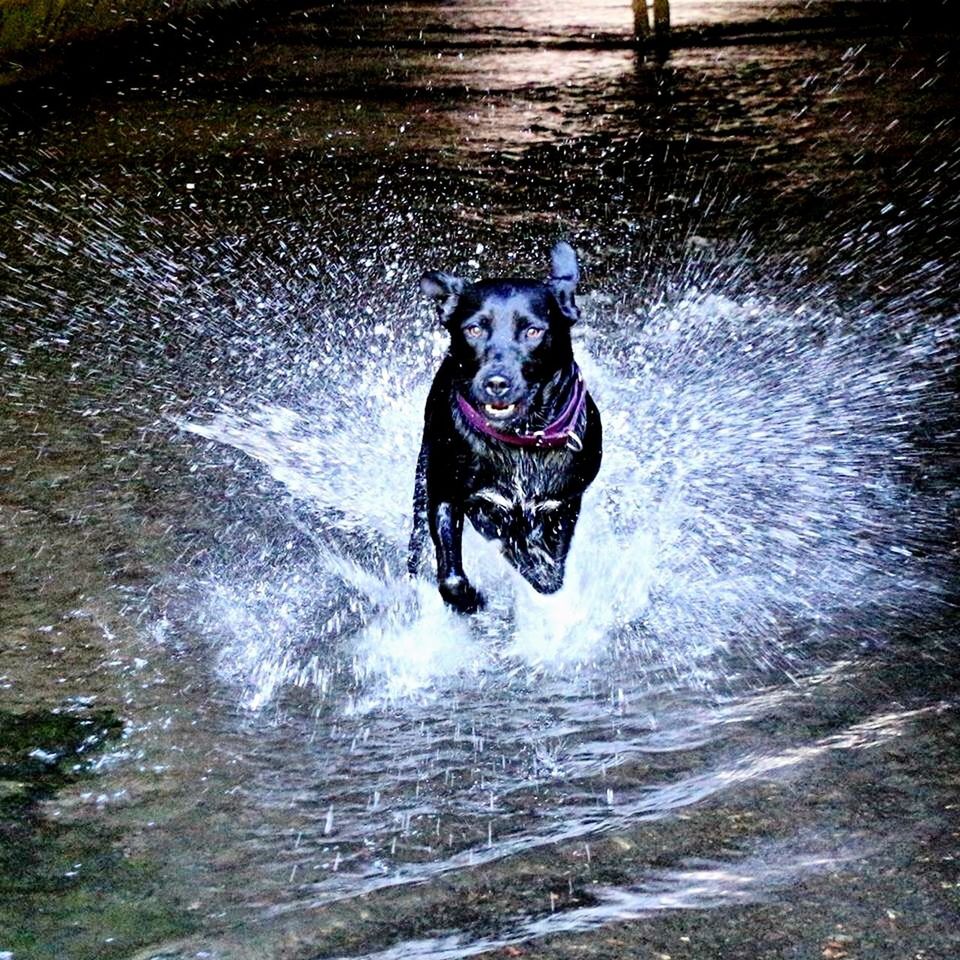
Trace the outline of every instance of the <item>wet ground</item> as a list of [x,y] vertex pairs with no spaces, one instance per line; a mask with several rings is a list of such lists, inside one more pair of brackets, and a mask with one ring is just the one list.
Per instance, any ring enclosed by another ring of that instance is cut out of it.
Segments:
[[[951,960],[960,955],[960,722],[955,598],[959,174],[956,39],[885,4],[673,4],[677,44],[664,62],[630,50],[625,5],[598,0],[562,14],[534,2],[291,6],[120,69],[109,44],[75,83],[51,76],[4,93],[0,187],[0,957],[29,958],[625,957]],[[585,506],[564,591],[548,602],[534,597],[476,537],[466,562],[492,600],[485,614],[465,621],[444,610],[431,584],[406,581],[402,565],[421,405],[444,341],[415,290],[422,269],[539,274],[558,234],[574,241],[586,267],[577,355],[605,417],[605,466]]]

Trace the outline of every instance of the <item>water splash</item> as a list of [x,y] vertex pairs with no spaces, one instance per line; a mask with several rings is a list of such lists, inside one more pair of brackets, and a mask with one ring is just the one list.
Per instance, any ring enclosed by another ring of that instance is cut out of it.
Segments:
[[[21,171],[9,174],[23,195],[17,231],[32,236],[20,260],[3,270],[26,272],[59,255],[49,283],[3,296],[13,320],[4,347],[12,407],[32,416],[44,364],[67,364],[68,405],[83,420],[132,419],[146,444],[171,446],[170,417],[190,445],[179,444],[216,533],[199,539],[189,576],[179,565],[168,584],[176,609],[158,611],[187,632],[200,627],[226,676],[242,685],[246,703],[263,707],[288,685],[349,692],[350,703],[376,703],[369,689],[432,695],[461,674],[481,678],[486,670],[576,670],[614,659],[639,671],[664,670],[685,682],[710,686],[744,661],[781,668],[802,661],[817,640],[845,634],[852,642],[875,642],[949,598],[942,534],[956,517],[957,495],[949,472],[958,446],[953,404],[959,322],[938,293],[947,269],[932,261],[901,272],[902,291],[882,303],[839,304],[826,284],[809,285],[796,263],[764,264],[763,284],[751,283],[750,247],[705,253],[695,245],[648,290],[650,254],[587,297],[577,354],[604,415],[606,447],[602,472],[586,498],[563,592],[537,598],[478,536],[467,537],[465,564],[492,601],[484,615],[461,621],[440,607],[428,583],[409,584],[402,571],[422,399],[446,343],[414,296],[417,271],[438,258],[406,241],[426,232],[397,197],[379,196],[380,235],[332,242],[319,226],[290,219],[264,239],[219,233],[201,219],[183,223],[186,240],[171,244],[169,224],[116,209],[98,186],[60,206],[18,180]],[[498,253],[462,257],[472,272],[530,271],[515,249]],[[462,252],[484,249],[461,223],[442,239]],[[624,223],[619,257],[643,239]],[[132,480],[142,468],[134,449],[122,454]],[[351,218],[331,200],[329,216]]]
[[[306,501],[322,522],[309,534],[317,549],[307,572],[273,568],[274,590],[301,598],[279,609],[301,613],[258,633],[244,614],[234,638],[250,655],[228,660],[245,664],[258,704],[285,682],[311,673],[292,648],[348,652],[357,678],[381,673],[391,693],[429,687],[442,678],[511,662],[561,669],[623,653],[707,682],[731,646],[759,661],[781,657],[792,642],[857,628],[865,638],[893,628],[943,600],[943,580],[932,547],[953,506],[919,481],[937,460],[922,443],[922,427],[947,417],[954,322],[892,325],[884,315],[844,316],[841,312],[691,290],[608,337],[612,319],[594,308],[577,353],[605,417],[606,461],[586,500],[562,592],[538,598],[477,535],[464,541],[467,572],[492,597],[489,611],[465,621],[443,611],[428,585],[407,583],[401,571],[419,421],[429,375],[415,340],[400,345],[386,358],[360,360],[354,378],[328,387],[299,410],[259,405],[180,423],[187,432],[231,446],[258,460],[293,498]],[[312,620],[304,593],[334,598],[356,615],[350,623]],[[330,531],[373,534],[364,547],[331,542]],[[210,619],[218,625],[235,618],[216,604]],[[615,302],[614,314],[636,313],[627,298]]]

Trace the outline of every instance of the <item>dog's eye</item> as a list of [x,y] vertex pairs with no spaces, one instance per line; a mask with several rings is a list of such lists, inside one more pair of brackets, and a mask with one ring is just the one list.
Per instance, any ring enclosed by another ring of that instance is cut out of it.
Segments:
[[544,329],[531,326],[525,330],[525,335],[527,339],[532,340],[540,339],[544,333]]
[[483,333],[483,328],[478,324],[471,324],[464,328],[464,332],[467,337],[474,338],[478,337]]

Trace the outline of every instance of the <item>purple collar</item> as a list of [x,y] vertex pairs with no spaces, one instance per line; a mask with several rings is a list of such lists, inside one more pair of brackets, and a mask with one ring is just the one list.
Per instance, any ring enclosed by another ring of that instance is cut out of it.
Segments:
[[555,420],[543,429],[531,432],[503,432],[492,427],[484,416],[458,392],[457,401],[460,412],[471,427],[483,435],[513,446],[532,448],[552,448],[567,446],[576,452],[583,449],[582,437],[575,430],[586,406],[587,393],[579,366],[574,362],[572,366],[574,380],[565,405]]

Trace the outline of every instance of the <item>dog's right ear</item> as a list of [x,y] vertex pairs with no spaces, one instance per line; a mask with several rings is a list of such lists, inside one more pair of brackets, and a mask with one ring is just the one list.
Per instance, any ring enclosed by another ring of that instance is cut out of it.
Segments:
[[547,279],[546,284],[553,294],[561,313],[572,323],[580,319],[580,310],[575,301],[575,292],[580,276],[577,254],[570,244],[560,240],[551,251],[551,276]]
[[420,280],[420,288],[422,293],[436,302],[438,314],[442,322],[446,323],[455,309],[466,284],[463,279],[440,271],[431,271],[424,274]]

